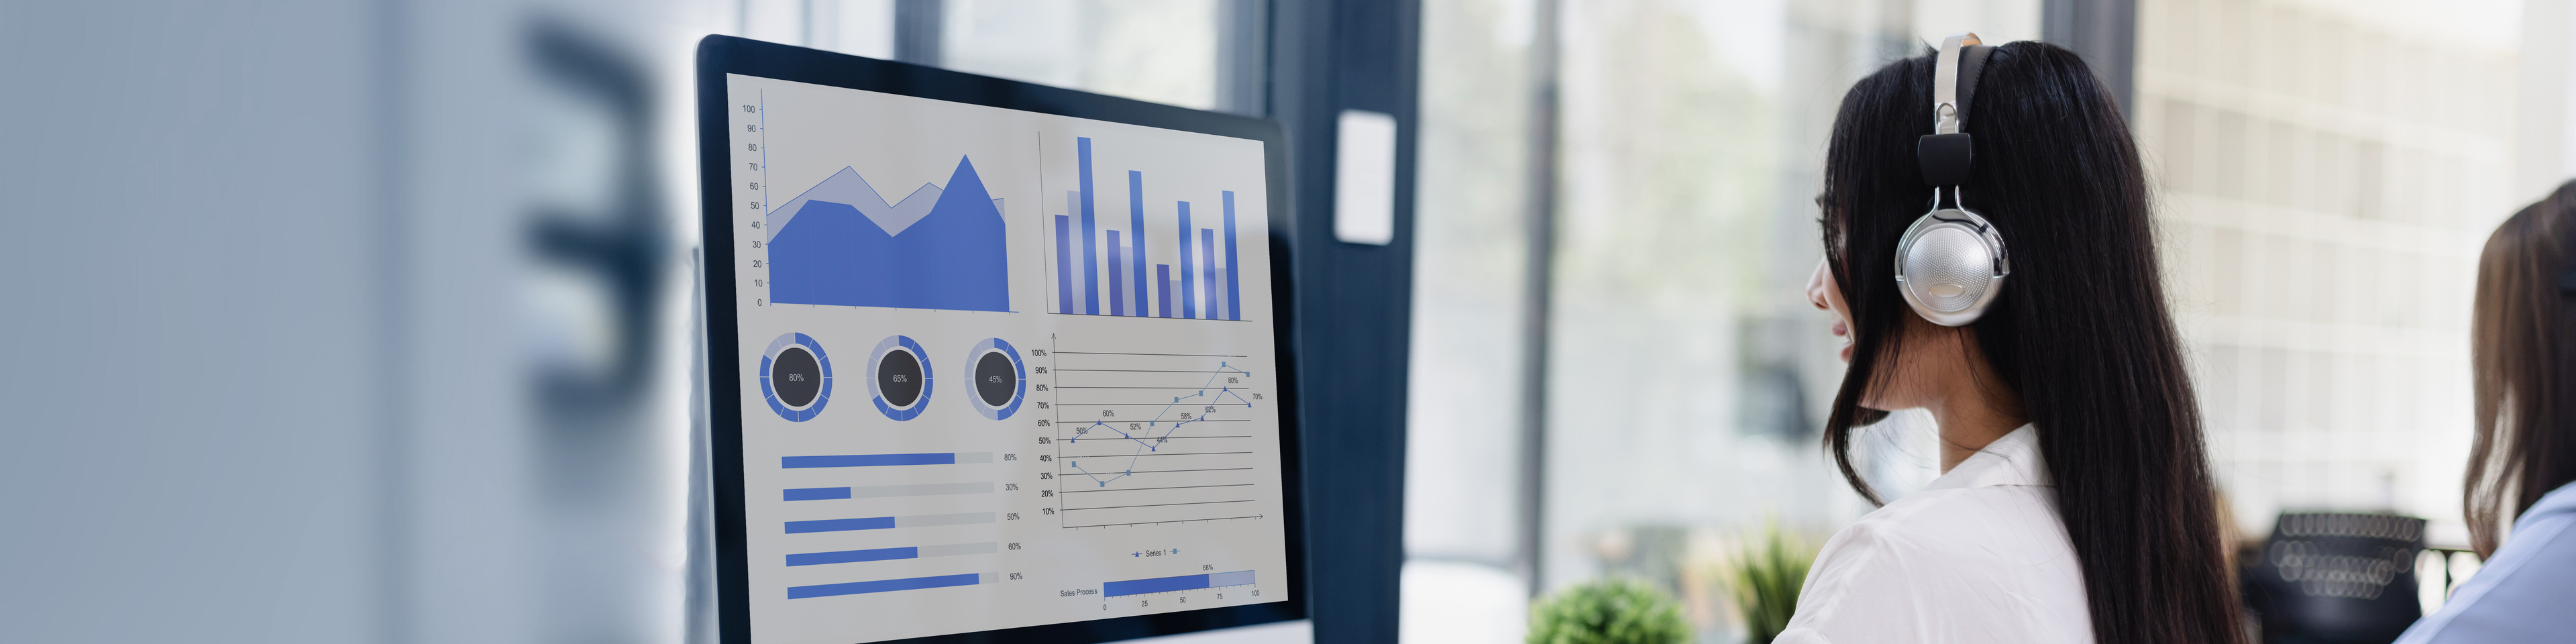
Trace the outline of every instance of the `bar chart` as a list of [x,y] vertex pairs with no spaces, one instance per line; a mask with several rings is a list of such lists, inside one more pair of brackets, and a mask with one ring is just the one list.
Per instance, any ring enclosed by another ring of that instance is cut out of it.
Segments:
[[[804,519],[782,522],[781,535],[819,534],[996,524],[1002,515],[992,511],[977,511]],[[781,470],[831,470],[919,469],[923,467],[988,464],[995,460],[990,452],[933,452],[919,453],[798,455],[779,457]],[[792,567],[924,559],[974,555],[992,555],[999,551],[998,541],[795,552],[785,554],[783,566]],[[780,497],[784,502],[884,499],[994,494],[998,485],[990,481],[785,488]],[[981,572],[791,586],[786,589],[788,598],[795,599],[955,587],[994,583],[994,574]]]
[[[1064,314],[1242,321],[1242,283],[1236,191],[1218,189],[1196,201],[1155,202],[1146,197],[1147,174],[1139,170],[1126,170],[1124,200],[1128,211],[1124,229],[1112,229],[1099,212],[1102,194],[1095,189],[1094,139],[1075,137],[1077,189],[1067,191],[1064,213],[1051,216],[1048,266],[1054,293],[1050,313]],[[1204,198],[1215,197],[1216,217],[1209,218]]]

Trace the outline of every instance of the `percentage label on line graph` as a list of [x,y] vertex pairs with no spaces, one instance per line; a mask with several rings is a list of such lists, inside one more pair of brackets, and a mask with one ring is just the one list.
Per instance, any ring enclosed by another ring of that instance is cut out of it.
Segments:
[[1243,356],[1078,351],[1062,345],[1054,348],[1052,371],[1055,455],[1061,513],[1068,528],[1259,518],[1257,506],[1267,492],[1258,482],[1273,457],[1251,427],[1272,412],[1261,401],[1259,374],[1245,367]]

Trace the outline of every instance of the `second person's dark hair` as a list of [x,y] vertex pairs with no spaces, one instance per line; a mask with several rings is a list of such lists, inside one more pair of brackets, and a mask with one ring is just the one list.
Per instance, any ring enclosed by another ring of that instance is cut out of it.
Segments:
[[[1964,129],[1974,137],[1974,169],[1963,189],[1965,204],[1995,223],[2005,241],[2013,272],[1995,304],[1971,329],[2002,383],[2018,394],[2054,482],[2057,507],[2082,568],[2095,640],[2107,644],[2239,641],[2238,602],[2228,571],[2196,402],[2160,281],[2147,188],[2139,157],[2118,105],[2076,54],[2041,42],[2016,42],[1995,47],[1985,64]],[[1913,154],[1918,136],[1932,133],[1933,57],[1898,60],[1859,82],[1845,97],[1834,125],[1820,199],[1829,262],[1853,317],[1853,355],[1825,428],[1825,441],[1848,481],[1873,502],[1879,498],[1850,462],[1851,433],[1885,415],[1860,406],[1867,391],[1884,378],[1911,313],[1895,288],[1892,263],[1899,234],[1932,202]]]
[[2576,181],[2561,185],[2553,194],[2510,217],[2491,235],[2482,253],[2474,299],[2471,335],[2475,436],[2464,487],[2464,512],[2477,553],[2490,556],[2500,543],[2500,531],[2544,495],[2576,479],[2576,295],[2568,282],[2576,273],[2576,211]]

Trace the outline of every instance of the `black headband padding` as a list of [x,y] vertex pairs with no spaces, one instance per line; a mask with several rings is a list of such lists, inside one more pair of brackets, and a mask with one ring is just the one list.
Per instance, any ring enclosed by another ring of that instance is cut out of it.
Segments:
[[1918,139],[1917,153],[1918,161],[1926,185],[1937,187],[1961,185],[1965,183],[1973,163],[1973,148],[1971,135],[1964,133],[1924,135]]
[[1958,86],[1955,91],[1957,101],[1956,110],[1963,132],[1969,116],[1970,107],[1981,76],[1982,67],[1992,50],[1992,46],[1977,45],[1962,48],[1957,71]]
[[1962,48],[1958,64],[1955,111],[1963,131],[1959,133],[1926,135],[1918,139],[1917,155],[1919,168],[1927,185],[1938,187],[1965,184],[1973,165],[1973,147],[1971,135],[1964,132],[1964,126],[1983,65],[1993,47],[1980,45]]

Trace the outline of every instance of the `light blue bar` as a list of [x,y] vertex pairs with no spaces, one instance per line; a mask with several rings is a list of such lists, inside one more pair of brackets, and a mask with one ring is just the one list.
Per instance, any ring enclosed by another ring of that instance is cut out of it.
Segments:
[[863,518],[799,521],[785,522],[785,532],[789,534],[897,528],[896,517],[871,517]]
[[1069,257],[1070,245],[1069,218],[1064,215],[1056,215],[1055,220],[1056,244],[1056,269],[1059,301],[1058,312],[1068,314],[1073,313],[1072,306],[1071,274]]
[[792,587],[787,588],[789,599],[793,599],[896,591],[974,585],[980,583],[981,573],[968,573],[953,575]]
[[845,499],[851,498],[851,487],[826,487],[824,488],[806,488],[784,489],[783,496],[785,501]]
[[786,566],[799,566],[906,559],[918,558],[918,548],[913,547],[892,548],[789,554],[785,556]]
[[1200,252],[1201,276],[1205,293],[1206,314],[1204,319],[1217,320],[1225,319],[1217,309],[1221,300],[1215,265],[1214,232],[1210,229],[1200,228]]
[[782,467],[787,469],[857,467],[956,464],[958,455],[951,453],[919,453],[908,454],[796,456],[782,457]]

